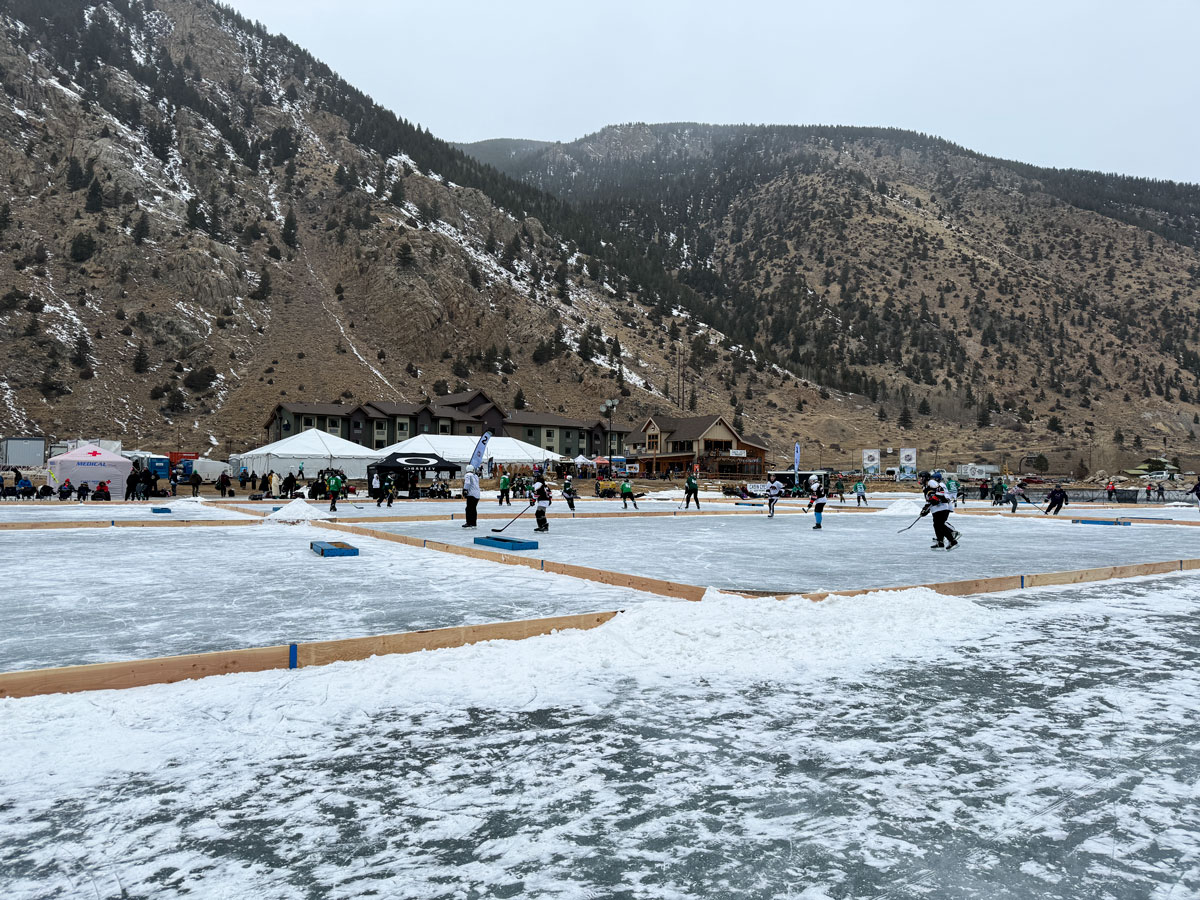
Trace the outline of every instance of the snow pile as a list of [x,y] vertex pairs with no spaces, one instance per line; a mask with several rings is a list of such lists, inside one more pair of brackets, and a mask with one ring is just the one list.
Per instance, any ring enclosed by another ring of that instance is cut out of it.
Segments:
[[907,499],[892,503],[879,512],[877,515],[886,516],[897,516],[915,518],[921,511],[923,504],[916,501]]
[[289,523],[317,520],[324,520],[333,518],[329,513],[312,507],[305,500],[297,498],[267,516],[267,520]]

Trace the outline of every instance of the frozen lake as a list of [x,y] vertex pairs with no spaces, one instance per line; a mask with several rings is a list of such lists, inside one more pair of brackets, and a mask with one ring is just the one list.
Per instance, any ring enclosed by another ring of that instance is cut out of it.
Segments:
[[[73,529],[0,532],[3,547],[4,627],[0,632],[0,671],[100,662],[366,635],[623,608],[648,599],[648,595],[543,572],[463,558],[368,538],[342,535],[313,526],[267,524],[244,527],[137,529]],[[309,541],[347,539],[361,550],[359,557],[321,558],[309,549]]]
[[[552,522],[550,533],[537,535],[541,546],[530,554],[551,560],[707,586],[788,592],[891,586],[1185,558],[1200,557],[1200,528],[1160,525],[1101,526],[987,516],[952,515],[949,522],[963,534],[961,546],[951,553],[929,551],[933,531],[928,517],[905,533],[896,533],[914,519],[920,508],[916,501],[900,501],[889,511],[872,513],[827,513],[822,531],[811,531],[812,515],[787,515],[769,519],[764,515],[651,518],[579,519]],[[470,543],[470,534],[453,523],[379,523],[376,528],[454,543]],[[504,534],[526,535],[533,529],[532,513],[509,528]]]
[[712,597],[701,604],[646,602],[597,630],[308,669],[241,675],[117,692],[42,697],[0,703],[0,891],[7,900],[90,897],[445,898],[848,898],[1176,900],[1200,896],[1200,578],[1180,576],[971,599],[914,591],[811,603]]

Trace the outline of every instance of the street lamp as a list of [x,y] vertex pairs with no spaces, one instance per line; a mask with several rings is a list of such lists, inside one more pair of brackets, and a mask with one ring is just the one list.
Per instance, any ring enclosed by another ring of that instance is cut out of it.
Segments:
[[608,422],[608,428],[606,436],[606,454],[609,460],[610,478],[612,470],[612,420],[615,409],[619,404],[619,399],[609,399],[604,401],[603,407],[601,411],[602,415],[607,416]]

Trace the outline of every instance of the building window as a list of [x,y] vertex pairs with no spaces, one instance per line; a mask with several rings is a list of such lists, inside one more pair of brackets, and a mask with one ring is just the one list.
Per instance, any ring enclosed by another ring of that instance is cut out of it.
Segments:
[[340,435],[341,430],[340,423],[338,419],[331,417],[327,419],[326,430],[329,434]]
[[655,453],[659,451],[659,444],[660,434],[656,432],[657,433],[651,433],[647,435],[647,450]]
[[470,435],[474,434],[474,425],[465,425],[464,428],[464,433]]
[[407,420],[397,420],[396,425],[397,434],[407,434],[409,430],[409,424]]
[[724,440],[706,440],[705,445],[707,450],[710,451],[727,452],[732,449],[732,442]]
[[306,430],[315,427],[315,421],[314,417],[310,416],[303,416],[303,426]]
[[443,421],[439,423],[439,434],[451,434],[451,428],[450,423]]
[[554,438],[554,429],[546,429],[545,434],[546,439],[552,441]]
[[534,429],[530,428],[526,428],[526,436],[529,440],[535,438],[535,433]]
[[352,424],[352,430],[355,432],[362,432],[362,421],[354,421]]
[[429,425],[422,425],[421,428],[422,433],[428,433],[430,429],[429,430]]

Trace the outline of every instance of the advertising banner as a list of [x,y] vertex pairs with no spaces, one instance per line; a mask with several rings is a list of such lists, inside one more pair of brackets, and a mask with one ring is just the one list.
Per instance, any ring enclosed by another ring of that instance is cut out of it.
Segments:
[[897,480],[911,480],[916,478],[917,470],[917,450],[914,448],[900,448],[900,462]]
[[880,472],[880,453],[879,449],[866,449],[862,450],[863,468],[864,474],[868,476],[878,476]]

